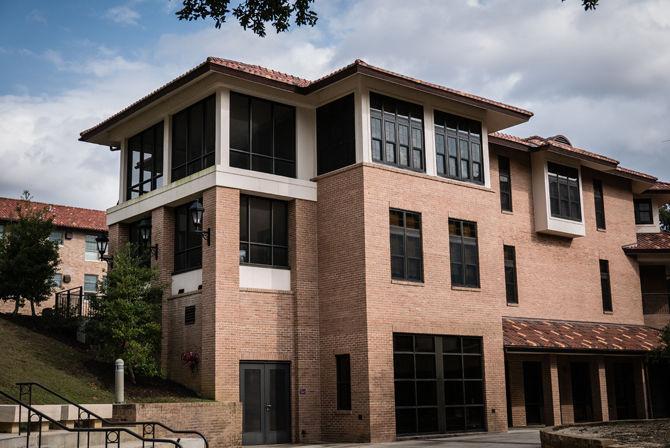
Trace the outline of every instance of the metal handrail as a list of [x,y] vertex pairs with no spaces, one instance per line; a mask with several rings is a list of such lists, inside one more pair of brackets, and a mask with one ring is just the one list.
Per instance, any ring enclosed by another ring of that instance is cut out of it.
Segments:
[[[26,385],[29,388],[28,393],[31,406],[32,404],[32,388],[35,386],[77,408],[80,416],[84,413],[94,417],[107,425],[112,426],[118,425],[118,422],[113,422],[104,418],[58,393],[37,382],[20,382],[16,384],[19,388],[21,398],[23,395],[23,389]],[[204,443],[205,448],[209,447],[207,439],[201,432],[193,430],[175,430],[171,428],[163,423],[156,421],[135,421],[125,422],[122,423],[129,426],[142,426],[142,433],[143,437],[155,434],[155,430],[157,426],[173,434],[190,435],[195,435],[201,437]]]
[[[145,442],[170,444],[178,448],[184,448],[178,441],[168,439],[148,438],[144,437],[126,428],[121,427],[103,428],[69,428],[60,422],[39,411],[32,406],[24,403],[20,400],[0,390],[0,396],[13,402],[19,405],[19,409],[26,408],[28,412],[26,439],[26,448],[30,447],[31,423],[39,423],[38,436],[38,448],[42,447],[42,422],[46,421],[65,431],[73,433],[77,433],[77,445],[79,448],[80,436],[81,433],[87,433],[87,447],[90,447],[90,433],[105,433],[105,447],[115,444],[117,448],[121,448],[121,433],[125,433],[143,442],[143,446]],[[19,416],[19,436],[21,433],[21,413],[20,411]],[[33,416],[37,416],[38,420],[33,420]]]

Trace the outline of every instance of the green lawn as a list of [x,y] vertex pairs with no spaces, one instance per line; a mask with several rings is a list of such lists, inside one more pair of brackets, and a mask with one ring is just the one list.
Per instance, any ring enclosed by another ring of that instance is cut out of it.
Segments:
[[[0,390],[18,398],[18,388],[14,383],[29,381],[38,382],[77,403],[112,403],[114,398],[113,366],[105,365],[95,361],[90,354],[83,349],[60,341],[13,322],[4,317],[0,317]],[[162,380],[144,381],[143,384],[132,385],[127,377],[125,388],[127,402],[145,402],[190,401],[199,400],[194,393],[171,382]],[[47,404],[60,402],[55,398],[39,392],[33,394],[33,402]]]

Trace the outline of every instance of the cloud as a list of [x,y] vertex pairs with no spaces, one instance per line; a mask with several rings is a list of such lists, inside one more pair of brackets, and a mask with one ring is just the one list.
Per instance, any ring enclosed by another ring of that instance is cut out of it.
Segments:
[[104,17],[114,22],[115,23],[127,26],[133,26],[138,25],[138,21],[140,18],[140,14],[134,9],[126,5],[118,5],[120,6],[113,7],[109,9],[105,12]]

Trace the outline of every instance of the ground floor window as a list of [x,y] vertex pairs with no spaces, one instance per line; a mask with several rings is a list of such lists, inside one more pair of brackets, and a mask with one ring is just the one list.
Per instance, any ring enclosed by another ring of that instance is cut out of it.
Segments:
[[394,334],[394,372],[396,419],[396,431],[398,435],[456,432],[485,429],[482,341],[481,337],[443,336],[408,334]]

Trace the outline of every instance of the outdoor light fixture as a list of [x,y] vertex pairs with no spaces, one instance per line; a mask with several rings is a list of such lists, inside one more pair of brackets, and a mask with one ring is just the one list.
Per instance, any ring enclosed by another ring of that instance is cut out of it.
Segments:
[[107,254],[106,254],[109,241],[108,237],[105,235],[99,235],[96,239],[97,250],[99,254],[99,260],[107,262],[108,266],[110,270],[112,269],[113,257]]
[[210,244],[210,227],[205,231],[202,230],[204,208],[199,201],[194,201],[192,205],[189,208],[192,223],[194,228],[193,232],[201,234],[203,238],[207,241],[208,247]]
[[140,222],[139,227],[139,234],[141,243],[144,248],[148,248],[150,254],[154,256],[155,260],[158,260],[158,244],[148,247],[148,245],[151,239],[151,222],[147,219],[145,219]]

